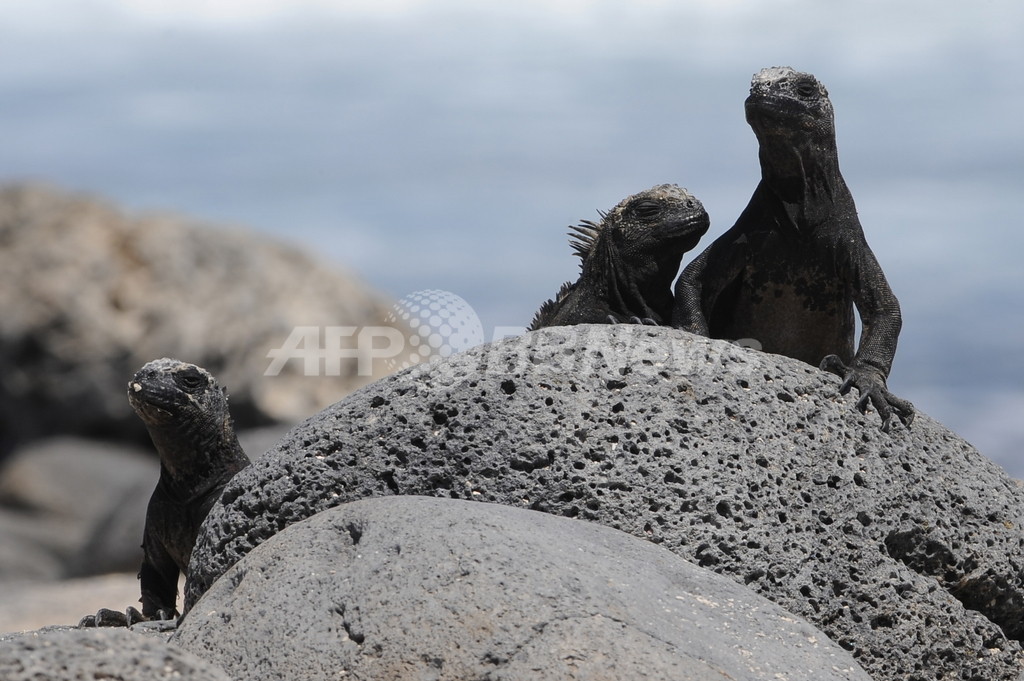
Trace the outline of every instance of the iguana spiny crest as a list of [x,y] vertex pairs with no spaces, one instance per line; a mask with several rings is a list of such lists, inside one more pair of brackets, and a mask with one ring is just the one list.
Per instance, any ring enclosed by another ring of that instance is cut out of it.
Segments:
[[662,184],[626,198],[595,222],[585,220],[570,229],[570,245],[581,260],[581,274],[577,282],[564,284],[554,299],[543,304],[530,326],[531,330],[549,326],[641,320],[661,324],[669,319],[672,307],[671,286],[684,253],[692,249],[708,229],[709,218],[701,203],[688,191],[673,184]]

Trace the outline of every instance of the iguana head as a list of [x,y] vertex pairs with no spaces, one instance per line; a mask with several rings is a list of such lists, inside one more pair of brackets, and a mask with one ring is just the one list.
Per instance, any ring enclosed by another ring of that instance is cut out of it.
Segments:
[[649,261],[661,262],[674,260],[676,269],[683,254],[694,247],[709,227],[709,217],[700,201],[686,190],[673,184],[662,184],[626,198],[602,216],[600,223],[585,221],[573,228],[571,246],[584,262],[595,251],[600,240],[607,240],[607,244],[620,256],[625,266],[641,267]]
[[128,385],[128,399],[135,412],[147,426],[159,426],[190,422],[197,423],[220,417],[227,413],[227,395],[210,373],[201,367],[174,359],[162,358],[148,363],[135,374]]
[[746,119],[763,145],[768,138],[783,137],[795,144],[797,139],[809,138],[820,145],[831,143],[834,147],[834,114],[827,90],[812,74],[799,72],[789,67],[772,67],[763,69],[753,76],[749,95],[745,103]]
[[163,469],[176,479],[188,481],[186,492],[190,495],[198,489],[196,479],[214,478],[212,471],[235,462],[230,455],[221,460],[225,447],[237,446],[226,392],[208,371],[195,365],[173,359],[164,358],[149,362],[136,373],[128,384],[128,399],[135,412],[145,424],[159,455]]

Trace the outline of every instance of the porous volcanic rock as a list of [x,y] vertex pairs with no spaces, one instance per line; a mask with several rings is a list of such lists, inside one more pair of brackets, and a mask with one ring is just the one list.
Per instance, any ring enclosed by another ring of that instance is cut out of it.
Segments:
[[1024,488],[947,428],[921,413],[912,428],[881,433],[877,414],[860,415],[853,407],[857,395],[838,396],[839,379],[801,362],[671,330],[630,325],[554,327],[484,346],[383,379],[304,422],[229,484],[201,530],[190,568],[187,606],[245,553],[286,526],[345,501],[388,494],[440,496],[500,503],[598,522],[660,544],[684,558],[735,579],[813,623],[852,654],[873,679],[1017,680],[1021,676],[1024,602]]
[[346,677],[393,681],[408,679],[534,681],[538,679],[759,680],[869,680],[849,655],[812,626],[729,579],[693,565],[661,547],[600,525],[500,505],[421,497],[388,497],[345,503],[286,529],[247,555],[206,593],[172,637],[172,642],[222,667],[233,678],[331,680]]
[[164,679],[182,681],[230,681],[230,677],[210,663],[175,646],[165,643],[157,637],[133,633],[125,629],[78,629],[54,628],[0,637],[0,677],[5,681],[93,681],[101,678],[122,681],[151,681]]
[[386,371],[382,360],[362,377],[356,361],[340,363],[340,377],[304,376],[303,362],[288,362],[278,376],[264,376],[270,364],[267,351],[282,347],[296,327],[383,326],[392,305],[350,275],[287,246],[241,230],[213,228],[166,215],[130,216],[103,202],[36,186],[15,186],[0,190],[0,318],[0,457],[21,442],[46,434],[74,433],[120,440],[130,433],[142,441],[145,431],[125,400],[126,382],[147,361],[168,355],[198,364],[213,372],[232,395],[232,412],[239,427],[274,422],[297,422]]

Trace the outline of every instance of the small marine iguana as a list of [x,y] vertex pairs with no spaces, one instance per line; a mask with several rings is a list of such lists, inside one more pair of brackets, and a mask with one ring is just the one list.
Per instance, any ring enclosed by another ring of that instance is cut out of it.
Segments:
[[150,362],[136,373],[128,385],[128,398],[132,407],[145,424],[160,458],[161,468],[159,480],[148,505],[142,545],[144,556],[140,572],[142,614],[130,606],[125,613],[102,608],[95,616],[86,616],[78,626],[128,626],[138,621],[174,619],[177,615],[176,605],[178,574],[186,571],[200,526],[228,481],[249,462],[234,432],[226,392],[209,372],[195,365],[172,359],[164,358]]
[[[746,117],[758,140],[762,178],[737,222],[685,268],[676,285],[672,325],[713,338],[757,340],[763,350],[796,358],[842,376],[841,394],[856,386],[861,394],[856,408],[865,413],[869,401],[880,414],[883,432],[889,430],[893,413],[908,427],[914,418],[913,404],[890,393],[886,385],[902,324],[899,304],[864,237],[852,195],[840,173],[832,104],[824,87],[813,75],[777,66],[755,73],[745,105]],[[859,312],[863,328],[856,354],[854,304]]]
[[551,326],[591,323],[615,323],[627,321],[659,324],[668,323],[674,302],[671,287],[683,255],[694,247],[709,227],[709,218],[701,203],[687,191],[675,185],[663,184],[626,198],[607,213],[601,213],[600,223],[583,220],[579,226],[570,227],[571,246],[581,259],[581,273],[577,282],[564,284],[553,300],[546,301],[535,316],[528,330]]

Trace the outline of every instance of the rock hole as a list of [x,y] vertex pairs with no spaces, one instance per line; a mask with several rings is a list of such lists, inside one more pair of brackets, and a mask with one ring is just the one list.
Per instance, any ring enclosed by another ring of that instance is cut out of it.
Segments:
[[885,628],[890,628],[894,626],[894,621],[892,617],[886,614],[877,616],[871,619],[869,623],[872,629]]
[[756,568],[744,576],[744,583],[748,585],[754,582],[759,580],[766,575],[766,571],[760,568]]
[[399,494],[399,487],[395,479],[394,471],[385,471],[377,475],[379,480],[385,483],[391,492],[395,494]]
[[352,541],[353,546],[358,545],[363,534],[363,529],[354,523],[350,523],[345,527]]
[[362,645],[365,639],[364,635],[353,630],[351,624],[347,620],[343,620],[342,625],[349,639],[358,645]]
[[508,395],[513,395],[516,391],[516,386],[513,380],[507,379],[500,384],[501,391]]

